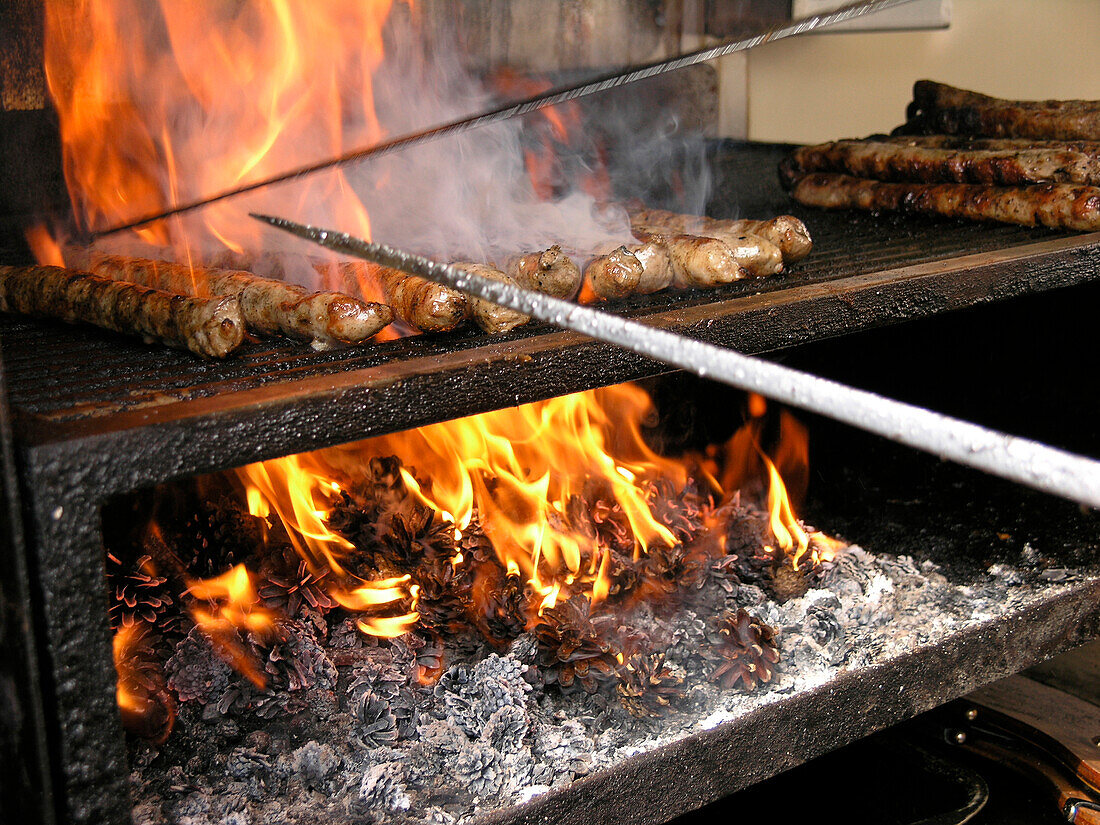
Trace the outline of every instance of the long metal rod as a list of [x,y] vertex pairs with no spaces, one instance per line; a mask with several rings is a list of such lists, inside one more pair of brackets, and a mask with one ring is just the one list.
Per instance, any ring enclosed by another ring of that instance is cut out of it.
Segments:
[[632,68],[608,73],[578,84],[561,86],[519,101],[354,150],[326,160],[303,166],[135,219],[123,224],[90,233],[91,240],[142,226],[152,222],[192,211],[226,199],[325,170],[379,156],[420,143],[526,114],[541,108],[558,104],[672,71],[722,57],[766,43],[801,34],[911,1],[907,0],[862,0],[832,12],[812,15],[754,36],[730,42]]
[[485,278],[387,245],[372,243],[342,233],[308,226],[280,218],[253,214],[255,218],[327,248],[419,276],[512,309],[541,320],[635,352],[673,366],[825,416],[909,446],[1095,508],[1100,508],[1100,462],[904,403],[597,310]]

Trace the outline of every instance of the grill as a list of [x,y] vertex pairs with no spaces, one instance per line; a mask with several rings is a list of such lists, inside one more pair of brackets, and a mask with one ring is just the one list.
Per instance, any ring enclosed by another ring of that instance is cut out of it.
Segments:
[[[20,472],[5,479],[9,495],[18,490],[25,532],[14,531],[0,596],[18,609],[22,629],[9,637],[9,659],[26,663],[15,714],[27,785],[41,790],[18,801],[27,817],[88,822],[128,822],[126,757],[115,705],[100,537],[100,507],[112,496],[178,478],[602,385],[658,375],[666,368],[570,333],[532,325],[495,339],[471,332],[409,338],[362,348],[317,354],[301,346],[253,344],[227,363],[212,363],[93,330],[5,317],[0,322],[8,421],[7,442]],[[815,239],[815,254],[788,276],[714,290],[662,294],[618,303],[614,309],[644,322],[750,353],[780,353],[821,369],[830,363],[823,340],[1063,287],[1073,296],[1100,275],[1100,235],[1061,235],[1044,230],[792,210],[773,173],[785,146],[723,142],[709,153],[718,184],[708,210],[712,215],[795,213],[807,222]],[[485,822],[644,821],[680,813],[1024,667],[1100,633],[1100,578],[1042,588],[999,616],[875,667],[853,671],[815,690],[780,698],[745,717],[659,748],[523,805],[484,817]],[[1012,513],[1019,531],[1047,530],[1054,553],[1071,560],[1091,539],[1089,519],[1071,506],[926,459],[840,434],[846,454],[876,453],[826,489],[859,492],[862,504],[845,509],[843,492],[823,506],[822,525],[839,515],[848,534],[892,552],[910,531],[960,564],[980,564],[985,548],[958,537]],[[942,521],[942,490],[977,489],[987,502]],[[897,491],[878,481],[888,467],[910,460],[915,468]],[[919,500],[921,508],[897,508],[899,496]]]

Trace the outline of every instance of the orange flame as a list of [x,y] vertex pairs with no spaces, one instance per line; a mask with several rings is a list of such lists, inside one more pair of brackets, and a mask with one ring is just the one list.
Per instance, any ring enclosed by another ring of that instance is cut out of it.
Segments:
[[250,632],[262,637],[274,631],[274,614],[259,604],[259,598],[247,569],[242,563],[225,573],[210,579],[190,581],[187,593],[195,600],[208,602],[208,607],[193,602],[188,611],[196,624],[207,636],[226,660],[261,690],[266,684],[266,678],[258,665],[240,642],[238,631]]
[[[327,568],[332,574],[329,592],[333,599],[348,610],[359,612],[410,602],[415,609],[417,594],[409,576],[371,581],[359,579],[344,568],[342,562],[346,553],[355,547],[346,539],[330,530],[326,523],[334,500],[340,493],[341,487],[317,456],[302,454],[246,466],[239,473],[245,485],[250,512],[255,515],[274,513],[279,517],[296,552],[305,560],[311,571],[318,575]],[[419,616],[413,608],[400,615],[363,617],[358,623],[363,632],[382,637],[399,636],[415,624]]]
[[166,740],[173,726],[175,715],[174,702],[171,694],[166,688],[160,663],[148,655],[147,642],[153,632],[147,623],[139,622],[118,628],[112,640],[113,658],[117,676],[116,697],[124,728],[154,742],[161,743]]
[[[46,0],[45,68],[50,91],[60,119],[65,178],[75,207],[85,226],[100,228],[280,172],[383,137],[374,109],[372,75],[384,57],[382,30],[394,0],[330,0],[322,4],[301,0],[193,0],[181,3],[164,0]],[[236,204],[220,203],[203,210],[198,219],[175,219],[141,228],[135,234],[147,244],[174,245],[178,260],[187,260],[187,246],[201,242],[221,244],[230,249],[258,248],[256,233]],[[342,173],[310,181],[302,196],[334,206],[346,226],[369,237],[368,215]]]

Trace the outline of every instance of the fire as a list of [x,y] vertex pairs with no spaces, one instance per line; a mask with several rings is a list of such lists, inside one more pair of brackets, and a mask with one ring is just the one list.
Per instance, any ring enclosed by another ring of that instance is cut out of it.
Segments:
[[189,609],[190,616],[229,662],[261,690],[266,685],[266,679],[258,665],[246,651],[239,638],[238,630],[264,637],[274,630],[274,614],[262,606],[248,570],[242,563],[214,578],[189,582],[188,594],[195,600]]
[[297,455],[250,465],[240,470],[251,512],[255,515],[274,513],[279,517],[294,548],[316,576],[327,570],[333,574],[330,595],[343,607],[356,613],[407,603],[413,607],[399,615],[364,617],[358,621],[359,628],[369,634],[384,637],[398,636],[410,629],[417,621],[415,584],[406,576],[370,581],[363,580],[349,573],[341,563],[344,555],[355,547],[348,540],[330,530],[326,523],[333,501],[342,492],[340,483],[334,480],[315,456]]
[[[394,0],[333,0],[320,5],[302,0],[246,0],[230,3],[208,0],[180,3],[163,0],[47,0],[45,64],[50,91],[59,115],[66,179],[78,216],[86,227],[101,228],[286,170],[382,138],[384,131],[375,114],[372,75],[384,58],[382,31]],[[205,209],[197,220],[175,220],[138,229],[136,234],[144,243],[174,247],[177,260],[186,261],[201,248],[256,249],[258,235],[238,206],[221,203]],[[332,173],[305,186],[301,198],[330,205],[349,229],[369,237],[368,214],[342,173]]]
[[159,743],[166,740],[173,726],[175,715],[174,699],[166,688],[163,674],[151,648],[150,642],[155,632],[150,626],[143,622],[120,627],[112,639],[113,659],[117,674],[116,699],[125,728],[146,738]]

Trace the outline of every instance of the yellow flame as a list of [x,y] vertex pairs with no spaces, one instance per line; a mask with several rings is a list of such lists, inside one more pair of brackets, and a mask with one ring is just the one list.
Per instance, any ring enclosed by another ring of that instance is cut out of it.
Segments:
[[810,538],[791,509],[790,501],[783,481],[771,460],[763,456],[769,478],[768,504],[770,528],[781,550],[791,557],[792,565],[797,568],[799,561],[809,546]]

